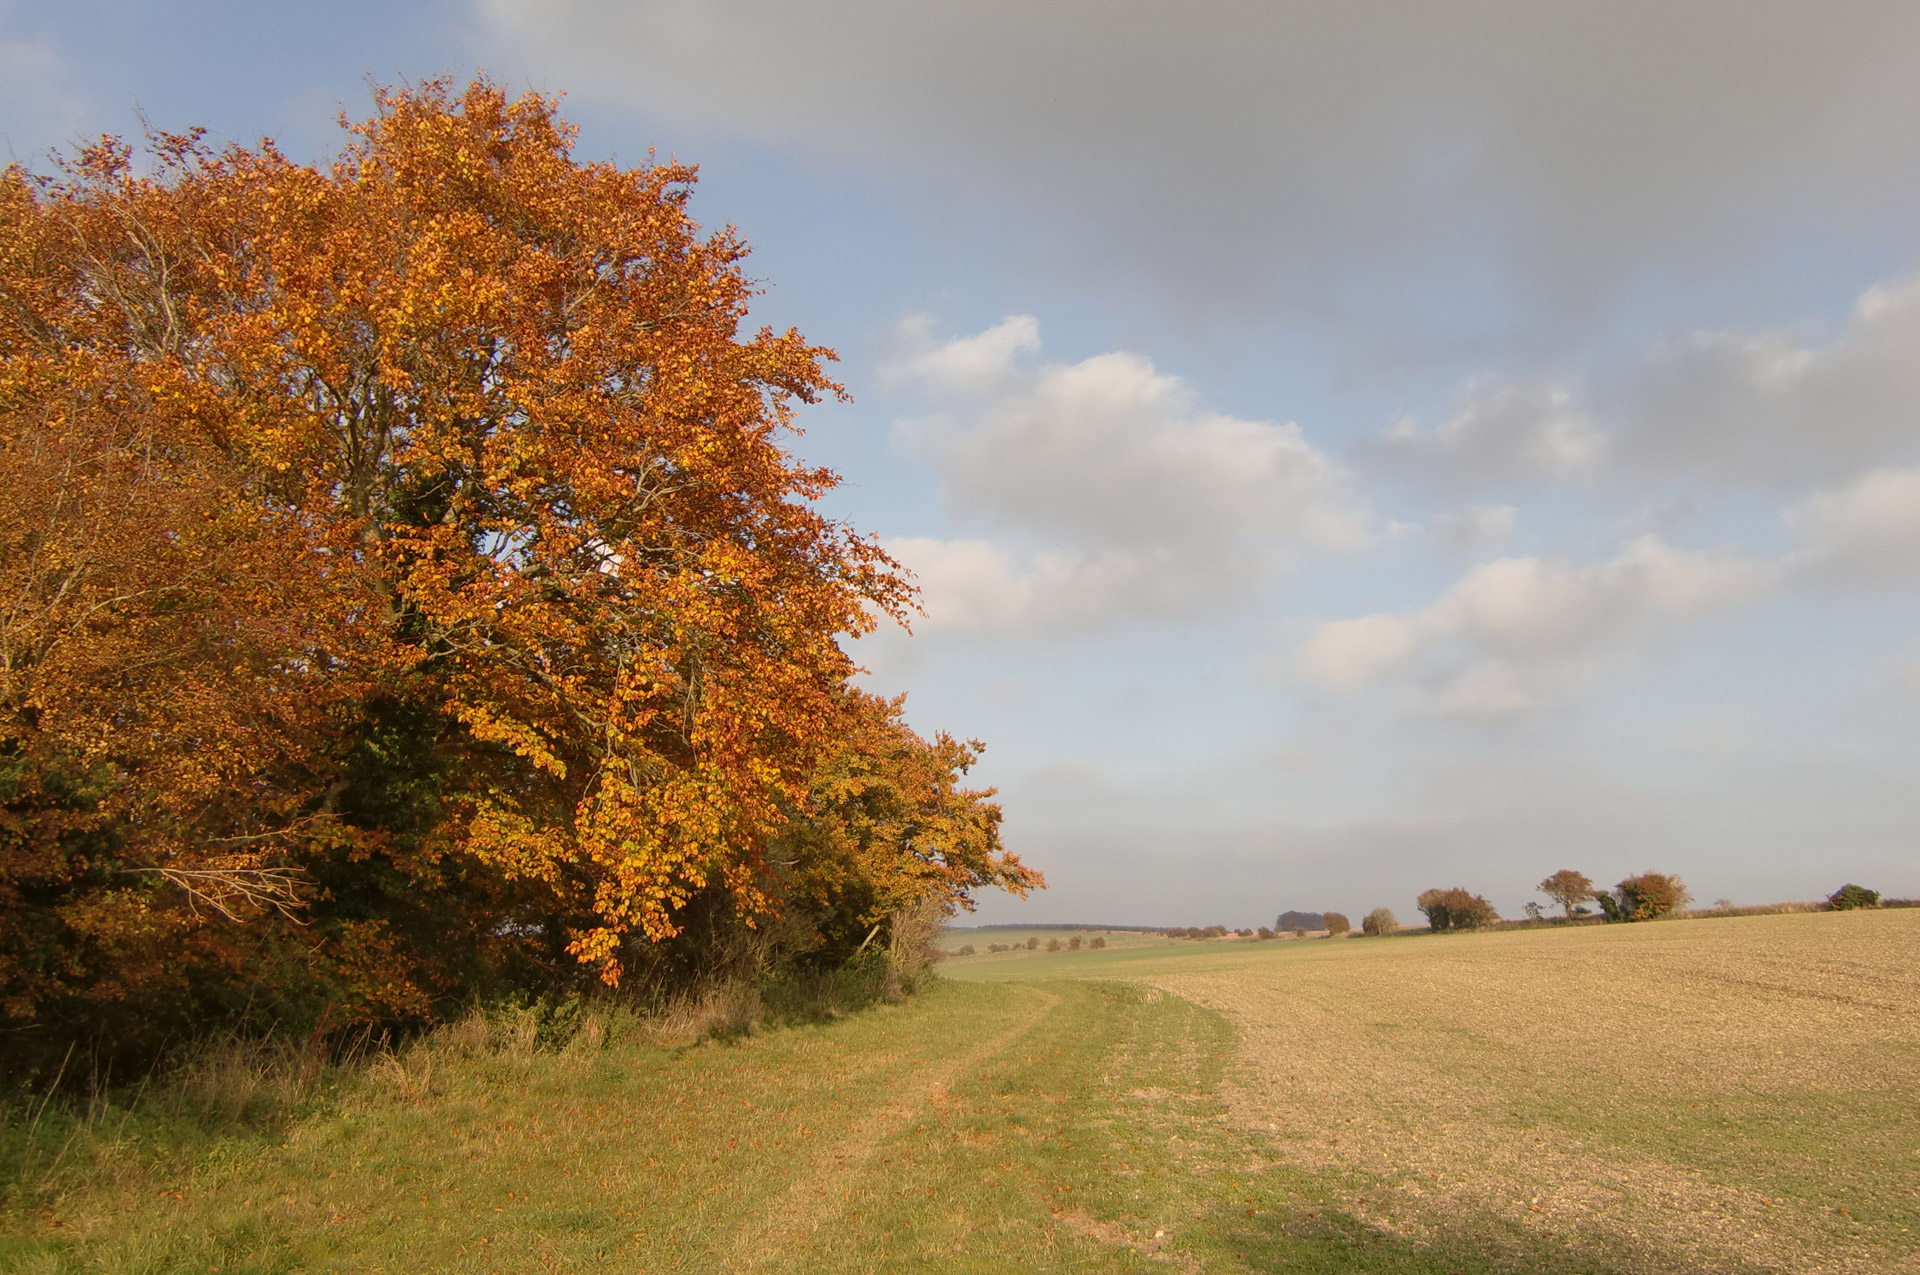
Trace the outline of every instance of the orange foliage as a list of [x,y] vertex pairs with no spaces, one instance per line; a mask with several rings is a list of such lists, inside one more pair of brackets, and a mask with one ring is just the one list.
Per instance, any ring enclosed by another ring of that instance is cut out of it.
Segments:
[[461,979],[467,954],[513,946],[544,967],[563,954],[617,982],[627,947],[671,940],[690,901],[719,894],[742,919],[772,913],[801,878],[766,854],[796,811],[807,815],[805,890],[835,895],[862,881],[862,917],[918,890],[1038,882],[997,846],[997,809],[953,787],[974,746],[917,740],[890,706],[844,689],[852,668],[838,641],[911,604],[911,590],[878,545],[814,510],[836,476],[797,462],[782,445],[796,404],[839,392],[823,369],[832,354],[791,332],[740,333],[752,290],[732,231],[703,235],[687,213],[691,168],[580,163],[551,99],[507,96],[482,81],[455,97],[444,83],[387,94],[327,171],[290,163],[270,145],[212,151],[195,136],[156,135],[157,172],[142,177],[111,139],[83,152],[58,180],[0,176],[0,682],[0,980],[13,1018],[70,984],[101,989],[132,967],[126,956],[198,935],[230,966],[289,943],[354,985],[348,1015],[415,1011]]
[[1002,810],[990,800],[994,791],[966,789],[959,784],[984,747],[977,741],[959,742],[942,731],[929,743],[902,721],[904,697],[888,700],[850,689],[843,694],[834,748],[815,772],[806,803],[776,843],[774,854],[790,877],[785,894],[810,905],[809,911],[841,940],[863,933],[896,909],[931,896],[942,900],[950,911],[971,906],[971,891],[991,885],[1019,895],[1044,886],[1043,878],[1002,849],[999,834]]

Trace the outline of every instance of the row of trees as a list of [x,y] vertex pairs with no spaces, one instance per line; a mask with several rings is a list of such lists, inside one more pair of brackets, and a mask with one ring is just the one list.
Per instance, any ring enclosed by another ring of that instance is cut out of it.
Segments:
[[1536,888],[1550,899],[1561,905],[1568,920],[1591,914],[1585,903],[1595,902],[1609,922],[1648,920],[1671,914],[1691,902],[1691,896],[1680,876],[1649,872],[1625,878],[1611,891],[1599,890],[1585,874],[1569,869],[1563,869],[1542,880]]
[[842,641],[912,609],[911,583],[875,542],[817,510],[837,479],[785,450],[795,405],[842,392],[825,371],[834,354],[792,332],[740,332],[752,290],[734,233],[703,234],[687,213],[691,168],[580,163],[552,101],[479,84],[385,93],[330,166],[295,165],[273,147],[212,149],[197,135],[154,134],[149,164],[108,138],[46,177],[0,173],[0,1026],[0,1054],[16,1065],[87,1037],[136,1053],[216,1021],[301,1021],[316,1030],[421,1017],[477,991],[682,980],[724,962],[841,961],[870,943],[890,912],[933,894],[953,907],[988,883],[1021,893],[1042,883],[1001,846],[993,794],[963,786],[981,745],[909,730],[900,703],[859,692]]
[[[1609,922],[1640,921],[1670,915],[1692,899],[1680,877],[1651,871],[1624,879],[1611,891],[1599,890],[1587,875],[1565,868],[1542,880],[1536,889],[1562,906],[1568,921],[1594,914],[1587,904],[1594,903]],[[1458,887],[1426,890],[1416,902],[1434,932],[1488,928],[1501,920],[1496,909],[1485,897]],[[1540,910],[1537,904],[1528,905],[1529,916],[1537,916]]]

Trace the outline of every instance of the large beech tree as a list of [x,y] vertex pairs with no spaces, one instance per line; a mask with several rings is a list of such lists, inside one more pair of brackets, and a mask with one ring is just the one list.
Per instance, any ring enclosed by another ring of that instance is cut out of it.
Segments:
[[[415,1012],[505,947],[541,968],[575,962],[617,983],[635,947],[674,941],[696,899],[750,923],[822,892],[880,902],[920,887],[959,901],[976,884],[1038,884],[998,843],[997,808],[951,782],[973,754],[943,737],[930,746],[845,686],[853,669],[839,642],[912,605],[910,586],[878,546],[814,508],[836,479],[785,450],[795,405],[840,392],[824,369],[833,354],[792,332],[741,332],[752,292],[732,230],[705,235],[687,214],[692,169],[581,163],[551,99],[507,96],[485,82],[383,93],[330,168],[293,164],[273,147],[210,149],[195,135],[156,135],[149,174],[113,139],[81,152],[58,177],[0,176],[0,650],[0,975],[13,1019],[85,985],[99,995],[137,954],[200,945],[236,970],[276,943],[352,990],[354,1014]],[[851,810],[860,769],[890,772],[931,823]]]

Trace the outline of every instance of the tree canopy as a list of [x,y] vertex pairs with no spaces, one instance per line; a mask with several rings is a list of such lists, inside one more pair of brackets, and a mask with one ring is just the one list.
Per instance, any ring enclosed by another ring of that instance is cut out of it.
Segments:
[[1595,898],[1594,882],[1584,874],[1571,869],[1562,869],[1542,880],[1536,888],[1542,893],[1563,907],[1567,919],[1571,920],[1575,917],[1576,909]]
[[703,233],[687,212],[693,169],[580,162],[554,101],[481,83],[387,91],[327,168],[292,163],[271,144],[213,149],[197,134],[154,134],[148,168],[111,137],[81,151],[51,178],[10,166],[0,178],[0,553],[0,1012],[11,1030],[232,1002],[320,1005],[339,1021],[416,1014],[491,977],[620,978],[719,915],[746,927],[811,909],[814,946],[929,890],[954,907],[982,884],[1025,890],[1041,881],[1000,846],[993,794],[957,786],[980,746],[915,736],[893,702],[855,692],[843,642],[912,607],[910,581],[875,543],[815,507],[838,479],[787,451],[795,406],[842,392],[825,370],[834,355],[793,332],[741,331],[753,291],[734,232]]

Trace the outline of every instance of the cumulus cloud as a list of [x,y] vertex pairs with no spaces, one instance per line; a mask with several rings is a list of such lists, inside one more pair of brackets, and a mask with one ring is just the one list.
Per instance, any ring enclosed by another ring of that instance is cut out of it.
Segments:
[[1920,467],[1876,469],[1839,488],[1817,492],[1787,512],[1787,523],[1808,548],[1802,565],[1814,572],[1859,576],[1906,575],[1920,568]]
[[886,360],[880,369],[883,382],[920,382],[935,389],[962,395],[976,395],[997,389],[1013,372],[1019,356],[1039,351],[1040,331],[1037,319],[1030,315],[1011,316],[977,335],[940,341],[935,338],[932,317],[915,314],[902,322],[892,335]]
[[[1920,12],[1909,0],[1865,0],[1839,7],[1770,0],[1729,7],[1649,0],[1415,5],[1380,0],[1081,4],[992,0],[963,5],[904,5],[871,0],[473,0],[483,29],[512,68],[693,130],[705,129],[917,175],[947,203],[1014,208],[1050,244],[1039,257],[1135,278],[1204,310],[1293,307],[1323,326],[1344,310],[1355,340],[1400,325],[1427,334],[1505,315],[1503,336],[1538,330],[1541,313],[1578,314],[1651,266],[1675,275],[1771,269],[1782,233],[1814,225],[1868,225],[1894,235],[1920,204],[1909,165],[1920,133]],[[1469,290],[1494,302],[1464,314],[1456,299]]]
[[979,539],[895,538],[884,543],[889,552],[916,574],[924,617],[913,626],[921,635],[1027,635],[1063,632],[1118,613],[1143,614],[1170,611],[1212,588],[1214,582],[1184,569],[1164,550],[1054,550],[1023,555],[1007,547]]
[[1557,385],[1517,383],[1485,376],[1470,379],[1459,392],[1452,415],[1438,425],[1425,429],[1414,418],[1402,418],[1368,450],[1425,478],[1463,485],[1542,477],[1567,477],[1593,470],[1606,455],[1607,437],[1575,403],[1571,392]]
[[898,425],[899,439],[928,458],[940,473],[946,506],[963,521],[990,526],[1010,543],[978,539],[900,541],[899,554],[921,577],[930,630],[1052,629],[1117,613],[1153,613],[1245,591],[1304,547],[1350,552],[1370,542],[1372,519],[1342,467],[1308,441],[1296,424],[1247,420],[1204,410],[1189,386],[1134,353],[1107,353],[1069,364],[1037,361],[1038,323],[1017,315],[975,335],[937,343],[924,320],[909,321],[896,336],[885,377],[920,389],[934,411]]
[[1020,364],[1016,357],[1038,347],[1037,324],[1019,316],[980,334],[905,354],[887,372],[896,379],[921,378],[934,396],[936,413],[901,425],[900,436],[929,456],[940,470],[948,502],[958,513],[1087,545],[1168,548],[1187,560],[1198,554],[1229,555],[1243,535],[1281,552],[1304,544],[1333,549],[1357,549],[1369,539],[1369,517],[1341,466],[1309,442],[1296,424],[1246,420],[1204,410],[1181,378],[1158,372],[1147,358],[1131,353],[1106,353],[1075,363]]
[[1827,344],[1816,344],[1793,332],[1702,332],[1667,344],[1625,398],[1623,412],[1628,424],[1621,441],[1622,456],[1638,466],[1749,480],[1798,482],[1810,475],[1834,477],[1897,453],[1910,457],[1920,447],[1920,282],[1918,276],[1872,288],[1859,298],[1843,331]]
[[1540,558],[1503,558],[1474,569],[1429,606],[1408,613],[1374,615],[1320,625],[1298,652],[1297,665],[1310,677],[1335,690],[1352,691],[1392,678],[1412,678],[1424,706],[1440,713],[1463,716],[1506,716],[1529,711],[1563,690],[1588,679],[1603,656],[1623,648],[1659,628],[1732,605],[1767,590],[1777,574],[1773,566],[1730,551],[1681,551],[1649,535],[1632,543],[1611,560],[1585,565]]

